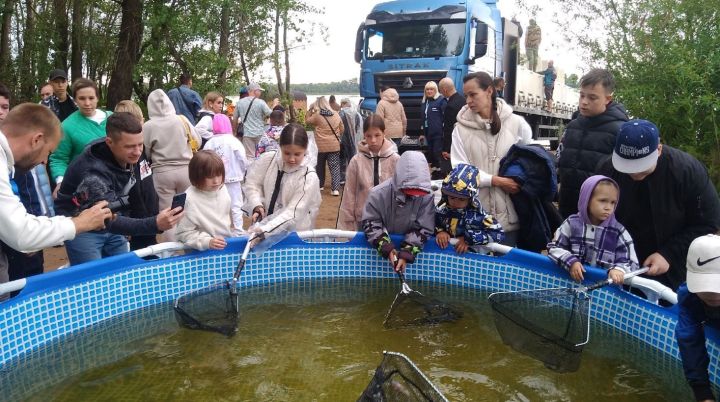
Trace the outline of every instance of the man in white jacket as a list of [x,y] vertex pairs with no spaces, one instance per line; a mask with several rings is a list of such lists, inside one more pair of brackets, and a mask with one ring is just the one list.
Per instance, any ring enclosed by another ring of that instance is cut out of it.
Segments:
[[[0,127],[0,229],[0,239],[13,249],[23,252],[35,252],[47,247],[61,244],[66,240],[73,239],[77,233],[104,228],[105,219],[110,219],[112,215],[104,200],[73,218],[58,216],[52,218],[35,216],[28,213],[13,190],[10,179],[17,173],[25,172],[42,163],[46,163],[49,155],[57,146],[61,138],[60,122],[50,110],[40,105],[27,103],[18,106],[10,111]],[[6,255],[0,251],[0,284],[8,281],[8,267]],[[8,295],[0,295],[1,301]]]

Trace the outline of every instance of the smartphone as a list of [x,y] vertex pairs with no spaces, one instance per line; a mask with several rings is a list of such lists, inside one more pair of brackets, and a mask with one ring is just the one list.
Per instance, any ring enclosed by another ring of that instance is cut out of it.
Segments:
[[171,210],[176,208],[179,207],[183,207],[184,210],[184,208],[186,197],[186,193],[180,193],[182,194],[177,194],[173,197],[171,206]]

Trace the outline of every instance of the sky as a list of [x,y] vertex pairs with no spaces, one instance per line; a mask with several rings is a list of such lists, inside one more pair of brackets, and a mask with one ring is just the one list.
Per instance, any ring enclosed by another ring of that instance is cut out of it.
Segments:
[[[354,46],[357,29],[375,4],[382,2],[378,0],[306,0],[308,4],[325,10],[325,15],[313,19],[324,24],[327,28],[328,35],[327,42],[323,41],[319,35],[315,35],[312,41],[303,48],[294,49],[291,53],[291,80],[295,83],[326,82],[339,81],[358,77],[360,67],[354,60]],[[567,73],[575,72],[579,74],[578,58],[572,52],[568,52],[567,47],[560,38],[557,28],[551,22],[553,10],[545,6],[543,12],[535,17],[543,31],[543,39],[539,52],[542,59],[554,58],[556,68]],[[530,17],[526,12],[519,11],[513,1],[500,1],[498,5],[503,16],[511,18],[514,14],[525,28]],[[269,70],[262,75],[268,78],[274,77]]]

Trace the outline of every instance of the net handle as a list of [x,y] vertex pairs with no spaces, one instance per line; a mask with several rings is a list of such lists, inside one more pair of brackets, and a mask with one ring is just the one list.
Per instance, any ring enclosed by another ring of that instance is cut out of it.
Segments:
[[[593,284],[586,287],[585,290],[587,292],[598,289],[613,283],[613,279],[606,279]],[[629,273],[624,274],[624,280],[626,280],[645,273],[650,269],[648,267],[644,267],[640,269]]]
[[408,294],[412,292],[412,290],[406,282],[404,273],[399,271],[396,271],[397,274],[401,283],[401,293],[406,294]]
[[237,283],[239,279],[241,273],[246,263],[247,258],[251,248],[252,242],[258,236],[256,235],[249,238],[248,239],[235,271],[231,280],[230,281],[229,286],[230,294],[233,295],[237,293]]

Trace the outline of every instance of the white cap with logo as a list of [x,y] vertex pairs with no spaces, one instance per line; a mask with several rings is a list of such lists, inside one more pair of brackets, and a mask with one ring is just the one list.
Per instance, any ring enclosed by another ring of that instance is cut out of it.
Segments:
[[687,266],[687,286],[690,293],[709,292],[720,293],[720,236],[711,234],[695,238],[691,244],[688,251],[686,266]]

